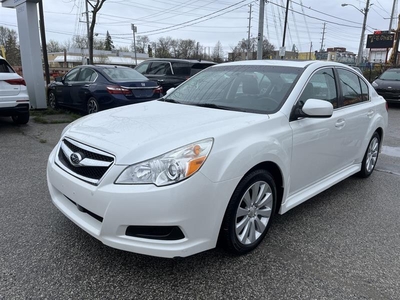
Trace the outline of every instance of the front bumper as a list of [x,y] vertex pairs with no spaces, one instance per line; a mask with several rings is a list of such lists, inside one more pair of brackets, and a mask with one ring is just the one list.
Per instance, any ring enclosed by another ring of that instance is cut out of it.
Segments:
[[[113,165],[98,186],[87,183],[65,172],[54,163],[54,157],[58,147],[50,154],[47,170],[48,185],[52,201],[59,210],[80,227],[106,245],[122,250],[149,255],[163,257],[184,257],[216,247],[220,228],[227,204],[239,180],[233,180],[217,183],[212,182],[199,172],[194,175],[189,179],[173,185],[162,187],[157,187],[153,185],[117,185],[113,182],[126,166]],[[185,237],[175,240],[163,240],[134,237],[125,234],[129,226],[168,226],[179,227]]]

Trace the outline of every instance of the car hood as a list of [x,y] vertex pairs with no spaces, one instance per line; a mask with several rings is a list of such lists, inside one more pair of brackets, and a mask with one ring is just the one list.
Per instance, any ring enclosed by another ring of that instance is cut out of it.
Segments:
[[177,148],[207,138],[213,138],[268,119],[267,115],[215,109],[156,101],[152,101],[139,104],[130,105],[104,111],[85,117],[74,122],[64,134],[69,137],[85,144],[105,151],[115,155],[117,164],[130,164],[142,161],[160,155]]
[[400,90],[400,81],[396,80],[386,80],[377,79],[376,78],[375,83],[379,86],[375,88],[377,89],[386,90]]

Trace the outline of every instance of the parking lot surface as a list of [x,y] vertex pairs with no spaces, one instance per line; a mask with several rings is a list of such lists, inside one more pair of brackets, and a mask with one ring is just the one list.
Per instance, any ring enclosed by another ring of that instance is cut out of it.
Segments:
[[116,250],[103,245],[72,223],[53,206],[47,189],[46,178],[46,164],[49,153],[56,143],[65,124],[39,124],[32,120],[25,126],[16,126],[7,118],[0,119],[0,299],[244,299],[400,299],[400,107],[391,107],[389,113],[389,128],[376,170],[368,179],[350,178],[275,219],[266,238],[254,252],[240,257],[230,255],[219,248],[183,259],[165,259],[145,256]]

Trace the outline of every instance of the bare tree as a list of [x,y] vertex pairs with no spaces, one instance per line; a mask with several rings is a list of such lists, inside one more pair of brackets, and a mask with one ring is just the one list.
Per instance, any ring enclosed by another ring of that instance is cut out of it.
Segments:
[[[138,37],[136,41],[136,51],[139,53],[145,53],[148,48],[147,46],[150,44],[150,40],[146,35],[138,36]],[[134,50],[133,47],[133,43],[132,46],[132,50]]]
[[155,44],[157,45],[156,52],[156,56],[162,58],[167,58],[171,57],[171,52],[170,54],[172,39],[171,37],[165,37],[167,38],[162,37],[160,38],[159,38],[157,43]]
[[214,61],[219,63],[223,62],[224,53],[221,42],[219,41],[218,41],[215,46],[213,52],[212,57]]
[[59,52],[63,51],[63,48],[61,44],[57,41],[53,40],[49,40],[47,43],[47,51],[50,53],[55,52]]
[[17,33],[15,30],[0,26],[0,46],[4,46],[5,54],[9,63],[14,66],[17,66],[21,65],[20,46],[19,48],[18,37]]
[[106,0],[92,0],[93,3],[95,1],[94,5],[88,1],[90,0],[86,0],[89,5],[93,8],[92,13],[92,18],[89,29],[88,43],[89,53],[89,63],[93,65],[93,59],[94,31],[95,26],[96,22],[97,14],[99,12]]

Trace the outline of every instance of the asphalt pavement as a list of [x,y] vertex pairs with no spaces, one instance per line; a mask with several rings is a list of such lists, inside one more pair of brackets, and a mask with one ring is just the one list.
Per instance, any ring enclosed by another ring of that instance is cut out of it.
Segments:
[[349,178],[276,219],[263,243],[253,252],[244,256],[233,256],[218,248],[183,259],[164,259],[135,254],[113,249],[104,245],[80,229],[60,213],[51,202],[46,183],[46,164],[49,153],[56,143],[65,124],[39,124],[31,121],[25,126],[15,126],[9,118],[0,118],[0,299],[356,299],[400,299],[400,158],[397,154],[400,148],[400,107],[391,107],[389,114],[389,128],[375,172],[368,179]]

